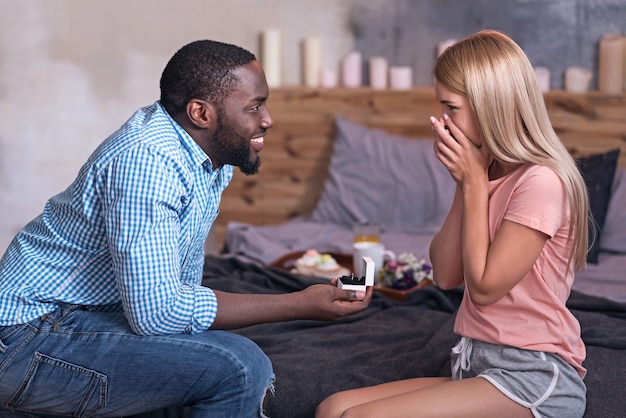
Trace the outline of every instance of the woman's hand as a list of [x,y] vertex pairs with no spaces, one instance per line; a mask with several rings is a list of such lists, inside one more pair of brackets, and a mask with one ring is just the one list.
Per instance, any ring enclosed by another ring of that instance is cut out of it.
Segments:
[[[469,138],[457,126],[448,115],[444,114],[442,119],[430,118],[434,135],[434,151],[437,157],[448,170],[458,185],[451,208],[442,227],[431,243],[430,252],[435,280],[440,287],[447,289],[457,286],[463,281],[468,282],[468,278],[481,277],[484,271],[488,249],[490,245],[488,223],[488,169],[490,161],[490,153],[478,138]],[[477,135],[478,129],[469,129]]]
[[490,161],[490,154],[486,147],[480,144],[476,146],[477,138],[474,143],[458,128],[447,114],[444,114],[442,119],[438,119],[433,116],[430,117],[434,136],[434,151],[436,156],[448,170],[453,178],[458,184],[462,184],[469,180],[476,178],[476,175],[486,176],[487,171]]

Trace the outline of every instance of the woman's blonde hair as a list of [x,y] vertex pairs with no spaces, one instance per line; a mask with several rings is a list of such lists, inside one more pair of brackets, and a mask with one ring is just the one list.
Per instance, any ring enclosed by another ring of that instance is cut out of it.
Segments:
[[577,271],[585,267],[588,241],[589,202],[585,184],[576,163],[556,134],[551,124],[542,93],[538,85],[534,69],[522,49],[511,39],[502,33],[491,30],[484,30],[465,38],[448,48],[437,58],[433,76],[450,91],[468,98],[483,137],[483,142],[491,152],[495,160],[507,164],[535,164],[549,167],[559,176],[567,192],[570,208],[570,220],[569,237],[573,240],[569,260]]

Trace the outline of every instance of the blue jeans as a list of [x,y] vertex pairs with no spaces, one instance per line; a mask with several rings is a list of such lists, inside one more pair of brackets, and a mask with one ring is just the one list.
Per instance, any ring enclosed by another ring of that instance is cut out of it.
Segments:
[[50,416],[101,417],[128,416],[176,406],[185,406],[188,417],[263,417],[262,404],[267,389],[272,389],[273,375],[271,363],[258,346],[245,337],[227,331],[207,331],[196,335],[182,334],[158,336],[138,336],[131,331],[123,314],[85,311],[75,306],[66,305],[50,314],[26,324],[0,328],[0,417],[46,417]]

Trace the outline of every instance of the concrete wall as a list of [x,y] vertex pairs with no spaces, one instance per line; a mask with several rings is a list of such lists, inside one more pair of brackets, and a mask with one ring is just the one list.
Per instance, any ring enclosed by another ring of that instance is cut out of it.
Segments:
[[132,0],[0,0],[0,255],[20,227],[39,213],[48,197],[67,187],[90,152],[107,136],[124,122],[136,108],[149,104],[158,99],[160,74],[167,61],[178,48],[193,40],[210,38],[238,44],[256,53],[259,49],[259,35],[265,28],[280,27],[283,34],[284,79],[287,84],[300,83],[299,43],[305,37],[323,34],[325,47],[324,60],[335,62],[353,48],[354,40],[345,19],[350,3],[331,0]]
[[391,64],[414,65],[416,84],[429,85],[436,44],[446,38],[463,36],[480,28],[491,27],[504,30],[514,36],[527,51],[534,63],[551,68],[555,87],[562,85],[562,70],[571,64],[595,69],[597,42],[602,34],[608,32],[626,32],[626,0],[614,0],[265,0],[0,0],[0,254],[20,227],[39,213],[46,199],[68,185],[89,153],[107,136],[124,122],[136,108],[154,102],[158,97],[158,81],[163,67],[171,55],[184,44],[197,39],[212,38],[241,45],[255,53],[259,52],[259,34],[266,28],[280,28],[283,36],[283,81],[287,85],[301,84],[300,42],[308,36],[319,36],[323,47],[322,58],[324,65],[334,66],[352,49],[359,49],[365,58],[377,55],[387,56]]
[[[355,47],[364,52],[364,57],[380,55],[399,65],[411,65],[416,69],[415,82],[420,85],[429,85],[431,71],[435,56],[437,43],[444,39],[453,38],[457,39],[484,28],[498,29],[512,36],[524,49],[535,66],[544,66],[550,70],[552,88],[563,88],[564,69],[571,66],[578,66],[597,72],[597,49],[600,38],[607,33],[626,33],[626,0],[388,0],[377,7],[356,5],[350,11],[349,20],[356,36]],[[597,85],[594,77],[592,88]]]

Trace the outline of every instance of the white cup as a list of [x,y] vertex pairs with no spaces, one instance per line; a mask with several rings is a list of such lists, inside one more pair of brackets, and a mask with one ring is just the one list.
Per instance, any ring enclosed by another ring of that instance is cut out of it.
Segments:
[[374,261],[375,275],[376,279],[378,275],[378,270],[382,268],[385,257],[395,261],[395,254],[389,250],[385,250],[384,244],[380,242],[362,241],[364,242],[358,242],[353,244],[353,263],[354,273],[356,277],[361,277],[365,275],[363,263],[363,257],[369,257]]

